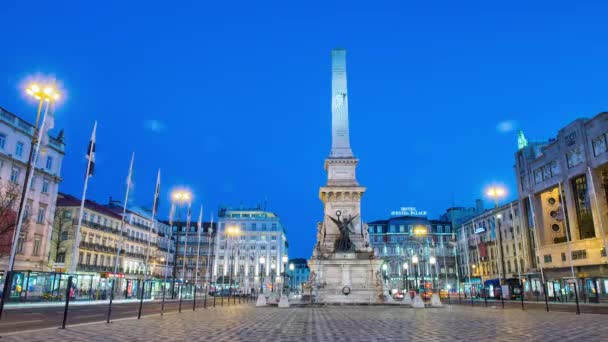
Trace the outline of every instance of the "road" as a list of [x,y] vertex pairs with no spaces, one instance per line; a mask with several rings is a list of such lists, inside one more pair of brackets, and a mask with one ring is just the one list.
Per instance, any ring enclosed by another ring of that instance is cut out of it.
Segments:
[[[579,307],[581,313],[598,314],[608,314],[608,305],[604,304],[590,304],[580,303]],[[562,303],[550,301],[548,304],[550,312],[567,312],[576,313],[576,307],[575,303]],[[525,310],[538,311],[546,311],[546,306],[544,301],[534,302],[536,301],[525,301],[524,306]],[[521,310],[521,301],[507,300],[505,302],[505,309],[517,309]],[[471,300],[462,298],[461,298],[460,302],[458,298],[452,298],[450,302],[452,304],[457,304],[471,306]],[[487,300],[487,307],[497,307],[502,308],[502,304],[500,300]],[[486,307],[484,300],[475,299],[474,303],[474,307]],[[442,302],[447,303],[447,299],[443,299]]]
[[[45,307],[15,308],[5,309],[0,322],[0,336],[5,333],[10,332],[55,327],[60,327],[62,323],[64,312],[64,306],[49,306]],[[70,305],[68,316],[67,325],[83,323],[106,321],[108,306],[107,304],[99,304],[83,305]],[[131,302],[127,303],[114,303],[112,306],[112,320],[127,318],[137,317],[139,306],[139,302]],[[161,301],[151,301],[143,303],[142,315],[159,315],[161,310]],[[178,312],[179,307],[179,301],[175,300],[165,301],[164,313]],[[193,302],[191,299],[182,301],[182,311],[192,311]],[[197,310],[204,310],[204,302],[203,298],[197,298]],[[232,298],[228,304],[228,298],[223,298],[223,307],[234,306]],[[213,297],[207,297],[207,303],[208,307],[213,307]],[[221,297],[216,297],[216,306],[220,308],[222,304]],[[239,305],[238,297],[235,304]],[[248,302],[253,305],[253,301]]]

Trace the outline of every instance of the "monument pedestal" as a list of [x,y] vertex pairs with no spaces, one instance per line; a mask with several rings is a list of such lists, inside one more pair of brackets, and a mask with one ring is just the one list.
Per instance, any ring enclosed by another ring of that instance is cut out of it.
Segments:
[[289,301],[287,295],[284,295],[284,294],[280,296],[280,301],[279,299],[278,307],[283,308],[289,308],[290,306]]
[[308,263],[311,270],[315,272],[316,276],[315,283],[313,286],[313,291],[314,301],[318,303],[331,304],[361,304],[384,303],[382,283],[378,283],[377,272],[380,268],[382,261],[373,257],[368,253],[355,252],[343,253],[338,252],[332,254],[327,258],[313,258]]

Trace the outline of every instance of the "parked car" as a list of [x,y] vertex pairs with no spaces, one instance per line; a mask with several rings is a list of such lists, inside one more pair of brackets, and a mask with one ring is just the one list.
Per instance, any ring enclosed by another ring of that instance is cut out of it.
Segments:
[[404,299],[404,293],[402,292],[397,292],[392,295],[394,300],[401,301]]

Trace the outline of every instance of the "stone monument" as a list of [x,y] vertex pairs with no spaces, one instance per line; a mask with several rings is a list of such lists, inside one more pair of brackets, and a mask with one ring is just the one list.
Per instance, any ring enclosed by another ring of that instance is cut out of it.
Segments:
[[366,224],[361,220],[360,200],[366,189],[357,183],[355,171],[358,161],[354,156],[350,147],[349,132],[346,66],[346,52],[342,49],[333,49],[332,55],[332,144],[329,157],[325,161],[325,169],[328,175],[327,184],[320,188],[319,196],[324,205],[324,220],[317,224],[317,242],[311,259],[308,263],[311,271],[309,282],[312,289],[312,299],[318,303],[357,303],[364,304],[385,302],[383,280],[380,271],[381,260],[376,257],[370,245]]

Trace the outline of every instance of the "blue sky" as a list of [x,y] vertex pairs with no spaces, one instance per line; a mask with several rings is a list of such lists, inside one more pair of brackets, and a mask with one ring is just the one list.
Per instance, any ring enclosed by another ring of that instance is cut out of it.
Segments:
[[369,189],[363,199],[363,218],[368,221],[387,217],[390,211],[406,204],[428,211],[433,218],[452,205],[472,205],[488,183],[503,182],[515,196],[513,157],[516,147],[515,131],[500,132],[496,127],[504,121],[524,130],[529,140],[543,140],[554,136],[559,128],[578,117],[591,116],[605,110],[608,93],[606,3],[599,1],[474,1],[375,1],[372,5],[353,2],[165,2],[6,1],[1,4],[0,105],[32,121],[36,107],[23,94],[23,81],[33,75],[53,75],[61,82],[66,94],[57,111],[56,127],[65,129],[67,146],[61,191],[80,195],[85,164],[84,155],[93,121],[98,119],[97,173],[90,183],[89,197],[104,203],[110,195],[121,199],[131,151],[135,151],[135,184],[131,201],[144,205],[151,205],[157,167],[163,173],[161,216],[168,216],[168,192],[173,186],[189,185],[195,194],[195,205],[205,204],[207,221],[220,204],[253,206],[268,199],[268,207],[282,217],[291,241],[291,256],[310,257],[315,238],[316,222],[324,217],[317,188],[325,183],[323,160],[329,155],[331,102],[330,50],[334,47],[347,48],[351,145],[359,159],[358,180]]

